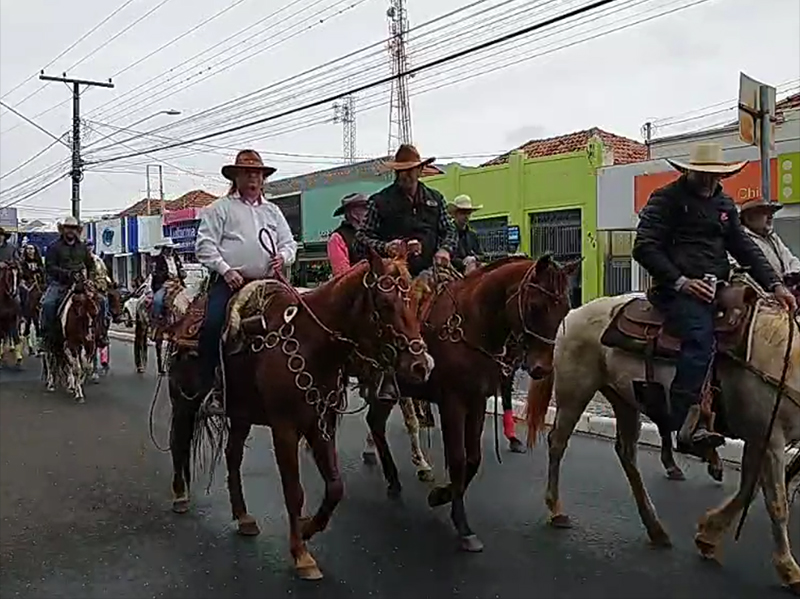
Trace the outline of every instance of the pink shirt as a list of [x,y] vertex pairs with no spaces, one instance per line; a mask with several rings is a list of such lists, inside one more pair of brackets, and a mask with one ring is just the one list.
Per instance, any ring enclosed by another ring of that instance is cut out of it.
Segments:
[[349,253],[347,245],[342,236],[338,233],[333,233],[330,237],[327,244],[327,253],[329,261],[331,265],[333,276],[337,276],[347,271],[351,266],[349,259]]

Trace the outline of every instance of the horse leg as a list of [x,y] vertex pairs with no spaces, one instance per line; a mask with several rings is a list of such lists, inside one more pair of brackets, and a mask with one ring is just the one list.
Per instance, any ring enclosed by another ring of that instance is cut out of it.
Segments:
[[232,418],[230,430],[225,452],[228,472],[228,489],[233,518],[237,523],[237,533],[246,536],[253,536],[259,534],[260,530],[256,521],[252,516],[248,514],[242,488],[241,475],[241,466],[243,459],[245,442],[250,433],[251,425],[244,421]]
[[48,351],[45,350],[43,358],[43,372],[46,382],[46,388],[49,393],[55,391],[55,367],[52,354]]
[[365,464],[370,465],[374,465],[377,463],[377,459],[375,445],[371,432],[368,430],[365,441],[364,451],[363,449],[362,454],[362,459]]
[[[759,482],[759,460],[760,456],[755,442],[745,441],[742,458],[740,481],[737,492],[718,508],[708,511],[699,521],[695,538],[695,544],[703,557],[707,559],[717,559],[717,548],[726,532],[743,509],[747,500],[748,491],[753,484]],[[751,500],[755,497],[755,492]]]
[[789,507],[785,477],[785,453],[782,442],[778,447],[772,442],[764,457],[764,462],[762,468],[762,490],[767,511],[770,517],[772,525],[772,533],[775,546],[772,557],[773,562],[781,582],[789,588],[795,595],[800,595],[800,567],[792,554],[788,532]]
[[381,463],[384,476],[388,484],[387,493],[389,497],[398,497],[402,490],[398,472],[386,436],[386,424],[393,405],[388,402],[376,400],[371,403],[366,417],[370,432]]
[[72,392],[77,403],[84,403],[85,399],[83,393],[83,375],[80,357],[67,348],[66,354],[68,365],[68,387]]
[[418,479],[423,482],[433,482],[434,479],[432,469],[425,456],[421,446],[419,434],[419,420],[417,416],[414,401],[410,398],[403,397],[399,401],[400,406],[404,420],[405,427],[411,443],[412,463],[416,466]]
[[632,491],[640,517],[647,531],[650,540],[655,546],[664,547],[671,547],[672,543],[657,515],[654,507],[643,482],[637,463],[638,442],[641,429],[640,413],[635,407],[620,398],[616,398],[612,403],[617,421],[617,429],[615,445],[615,449]]
[[183,398],[177,398],[172,401],[172,414],[170,426],[170,439],[169,444],[173,465],[172,498],[172,511],[179,514],[185,513],[189,510],[190,498],[190,487],[191,445],[194,433],[195,418],[197,410],[197,405]]
[[[485,400],[477,409],[474,403],[466,416],[464,434],[464,441],[466,464],[463,486],[460,492],[454,492],[451,507],[451,518],[461,532],[461,549],[470,552],[479,552],[483,550],[483,544],[477,536],[471,531],[467,519],[464,501],[466,491],[479,469],[482,458],[482,436],[485,420]],[[458,488],[451,478],[451,483],[457,491]]]
[[289,523],[289,533],[290,551],[293,559],[295,570],[300,578],[310,580],[317,580],[323,577],[313,557],[308,550],[301,532],[304,501],[304,491],[300,481],[298,457],[299,434],[294,425],[290,423],[281,422],[273,425],[272,430],[274,449],[282,485]]
[[682,470],[677,464],[674,457],[672,432],[669,429],[669,427],[659,427],[659,434],[661,439],[660,458],[662,465],[665,469],[666,477],[670,480],[681,481],[685,481],[685,476]]
[[325,439],[319,429],[315,426],[307,436],[317,468],[325,484],[325,491],[323,499],[317,511],[314,516],[303,521],[301,530],[303,540],[309,540],[316,534],[326,530],[333,513],[343,497],[344,491],[344,485],[338,467],[335,443],[335,435],[331,435],[330,439]]
[[141,322],[139,318],[136,318],[134,325],[134,359],[136,368],[138,373],[144,373],[146,369],[148,353],[147,340],[147,327]]

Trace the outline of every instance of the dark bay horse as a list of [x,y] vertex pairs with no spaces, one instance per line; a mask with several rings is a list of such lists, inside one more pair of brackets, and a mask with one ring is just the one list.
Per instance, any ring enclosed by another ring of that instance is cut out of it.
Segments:
[[[462,278],[445,284],[443,292],[428,297],[428,304],[421,306],[423,335],[436,364],[430,378],[424,385],[413,384],[398,377],[401,395],[438,403],[450,484],[432,489],[428,499],[431,508],[451,503],[451,518],[459,535],[461,548],[467,551],[481,551],[483,545],[468,524],[464,503],[466,489],[478,470],[482,457],[482,438],[487,398],[495,394],[517,364],[523,362],[531,377],[537,379],[550,375],[553,345],[557,328],[569,310],[568,281],[580,261],[561,266],[548,255],[534,261],[521,257],[504,258],[479,268]],[[380,458],[390,495],[398,495],[401,487],[396,467],[386,439],[385,428],[391,405],[385,402],[371,402],[367,420]]]
[[49,332],[50,340],[45,346],[43,366],[43,375],[46,381],[48,391],[54,391],[59,378],[78,403],[85,403],[85,397],[83,388],[86,376],[91,370],[91,362],[96,350],[94,328],[100,310],[96,293],[90,282],[80,282],[73,285],[58,312],[59,317],[53,325],[53,331]]
[[7,342],[13,348],[17,367],[22,364],[22,345],[19,334],[21,315],[21,310],[16,297],[18,271],[14,267],[4,264],[0,269],[0,366],[3,361]]
[[[410,280],[405,259],[384,260],[376,255],[302,296],[283,281],[269,280],[250,282],[232,299],[223,355],[223,377],[230,430],[225,451],[232,516],[241,535],[256,535],[260,531],[255,519],[248,513],[242,489],[241,471],[245,442],[253,425],[270,426],[288,514],[290,548],[296,572],[301,578],[316,580],[322,575],[305,543],[326,528],[344,490],[338,467],[335,440],[335,426],[346,405],[346,369],[350,359],[356,357],[381,368],[394,368],[413,381],[423,382],[429,375],[434,364],[420,335],[419,323],[409,301]],[[198,413],[198,362],[189,349],[181,349],[182,336],[178,330],[174,339],[179,348],[169,362],[169,388],[173,409],[170,444],[173,461],[173,511],[187,512],[193,435],[203,412]],[[325,495],[315,516],[303,518],[304,494],[299,475],[298,455],[300,438],[306,438],[325,486]]]
[[32,279],[30,283],[25,282],[21,283],[22,298],[21,305],[21,315],[24,322],[24,329],[21,333],[26,340],[31,354],[38,353],[38,344],[41,334],[39,327],[39,313],[44,290],[44,285],[41,277],[36,276]]
[[109,322],[102,310],[98,311],[94,326],[95,344],[96,350],[92,358],[92,380],[97,382],[100,372],[106,375],[110,367],[109,363],[110,359],[109,350],[109,337],[110,323],[120,321],[122,313],[122,305],[120,292],[116,284],[110,284],[105,293],[105,300],[108,304],[111,320]]
[[152,312],[153,298],[152,292],[148,291],[144,299],[138,303],[134,320],[134,360],[138,373],[143,373],[146,369],[148,354],[148,340],[152,341],[155,347],[157,371],[159,375],[165,374],[164,350],[168,332],[186,312],[192,299],[189,291],[180,281],[171,279],[165,282],[166,296],[164,302],[165,317],[159,321],[153,318]]

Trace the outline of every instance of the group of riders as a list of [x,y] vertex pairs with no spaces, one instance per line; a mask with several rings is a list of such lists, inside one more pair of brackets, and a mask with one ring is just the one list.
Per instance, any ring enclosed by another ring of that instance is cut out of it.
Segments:
[[[681,340],[681,350],[669,395],[674,430],[682,431],[678,438],[689,448],[717,447],[724,439],[699,423],[693,431],[682,430],[689,408],[698,403],[714,350],[715,290],[729,279],[732,263],[748,269],[755,281],[788,309],[796,310],[800,263],[771,227],[773,216],[783,205],[762,198],[744,203],[739,211],[720,185],[723,179],[739,172],[746,163],[724,163],[719,144],[697,144],[688,161],[668,161],[681,174],[677,180],[654,192],[641,212],[632,255],[655,280],[648,297],[667,317]],[[396,174],[392,183],[370,197],[357,193],[344,196],[333,216],[344,218],[328,240],[328,256],[335,277],[368,256],[370,249],[386,257],[403,244],[408,250],[408,267],[412,277],[430,277],[436,269],[452,268],[464,275],[477,268],[485,258],[478,237],[469,225],[470,216],[479,209],[465,194],[446,204],[442,195],[419,180],[424,170],[434,159],[423,159],[412,145],[402,145],[388,166]],[[221,172],[230,183],[230,191],[203,210],[197,238],[195,256],[210,272],[207,307],[197,346],[210,412],[223,413],[219,375],[219,343],[226,320],[226,309],[232,296],[248,282],[273,276],[295,261],[297,245],[283,213],[263,193],[264,180],[275,172],[254,150],[243,150]],[[109,317],[104,291],[111,282],[102,260],[94,254],[92,246],[80,239],[81,225],[71,216],[60,224],[61,237],[48,248],[44,266],[35,246],[25,246],[20,257],[0,228],[0,266],[19,269],[21,296],[33,285],[47,283],[41,307],[41,329],[46,337],[56,319],[57,307],[73,283],[86,278],[93,281],[100,292],[103,313]],[[179,257],[166,246],[157,257],[153,279],[155,317],[165,319],[165,282],[186,278]],[[510,400],[504,406],[504,429],[510,441],[514,438]],[[260,235],[266,228],[273,246],[264,246]]]

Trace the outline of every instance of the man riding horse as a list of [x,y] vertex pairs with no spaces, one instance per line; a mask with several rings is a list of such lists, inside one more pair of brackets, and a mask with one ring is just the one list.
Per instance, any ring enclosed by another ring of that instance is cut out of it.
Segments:
[[66,294],[75,282],[84,276],[84,272],[91,281],[95,275],[95,262],[88,247],[80,238],[82,227],[76,218],[68,215],[58,227],[60,237],[49,246],[46,254],[45,265],[48,285],[42,300],[41,313],[41,328],[45,341],[49,344],[53,338],[53,329],[57,321],[57,311]]
[[151,287],[153,294],[153,304],[152,309],[155,323],[162,323],[165,319],[165,304],[168,289],[166,285],[167,281],[175,281],[182,285],[186,277],[180,257],[174,251],[174,243],[168,238],[156,244],[154,251],[153,269],[151,283]]
[[702,143],[693,148],[689,161],[667,160],[681,175],[678,180],[653,192],[641,213],[632,255],[654,279],[654,286],[650,293],[651,302],[663,313],[682,344],[669,399],[673,430],[678,430],[678,449],[698,456],[725,443],[724,437],[708,429],[706,423],[688,417],[700,403],[709,376],[715,350],[714,319],[716,311],[715,300],[718,283],[729,280],[730,267],[726,252],[730,253],[742,266],[749,267],[754,278],[766,290],[772,292],[785,308],[796,309],[795,299],[782,283],[761,252],[742,226],[733,200],[723,191],[720,181],[739,172],[747,163],[725,164],[720,144]]
[[[219,344],[225,323],[227,305],[234,293],[250,281],[265,278],[282,271],[285,265],[291,265],[295,260],[297,245],[285,217],[277,206],[263,196],[263,183],[276,169],[265,165],[255,150],[243,150],[238,153],[234,164],[222,167],[222,175],[231,182],[229,193],[204,209],[198,231],[196,245],[196,255],[199,261],[213,273],[210,281],[205,319],[200,334],[198,350],[202,366],[203,387],[210,390],[206,406],[210,413],[225,414],[220,400],[221,392],[216,375],[219,364]],[[260,233],[264,229],[273,244],[265,249],[260,242]]]
[[[106,334],[112,320],[110,308],[107,294],[112,285],[112,281],[109,275],[104,260],[94,252],[95,246],[93,241],[87,241],[86,246],[94,264],[94,273],[91,279],[99,293],[100,310],[105,320],[105,326],[103,329]],[[105,337],[102,341],[104,345],[107,345],[108,341]]]
[[[369,206],[364,226],[355,233],[357,239],[383,256],[389,255],[405,241],[408,245],[408,265],[411,276],[416,277],[430,273],[434,264],[449,267],[457,239],[454,223],[448,215],[443,197],[440,193],[419,181],[424,168],[433,162],[435,158],[422,159],[414,145],[402,144],[396,153],[394,160],[386,165],[396,173],[393,183],[370,197]],[[378,395],[382,400],[391,401],[397,399],[397,389],[393,384],[394,376],[385,376]]]
[[483,254],[478,236],[469,224],[470,218],[474,212],[483,209],[481,205],[473,206],[470,196],[463,194],[456,197],[452,202],[447,205],[448,212],[453,219],[456,227],[457,240],[452,259],[453,266],[463,274],[467,274],[478,267]]

